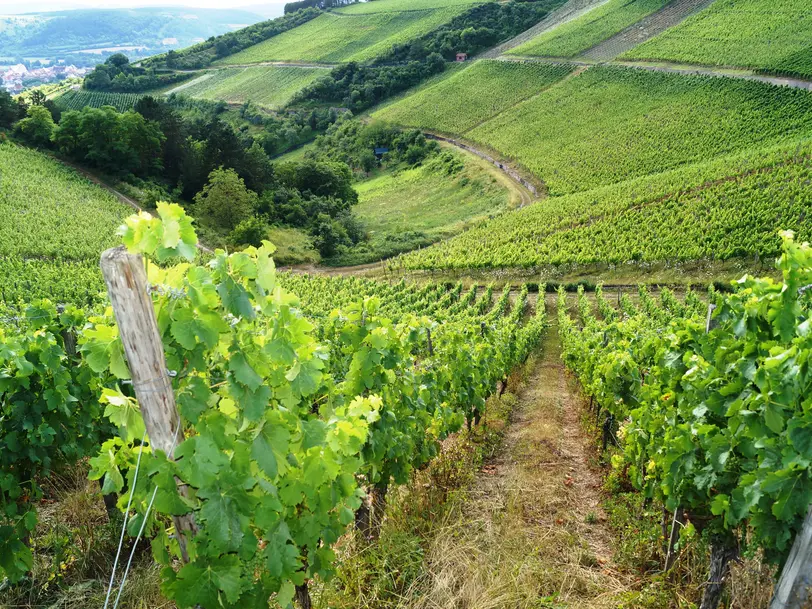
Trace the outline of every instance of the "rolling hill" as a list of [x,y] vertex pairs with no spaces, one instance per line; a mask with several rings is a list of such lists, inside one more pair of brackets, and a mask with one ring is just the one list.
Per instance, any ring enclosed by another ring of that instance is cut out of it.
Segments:
[[185,47],[207,38],[240,28],[261,20],[260,15],[242,10],[201,9],[183,8],[150,8],[127,9],[88,9],[7,15],[0,14],[0,56],[11,59],[20,57],[52,60],[69,55],[83,55],[91,59],[101,57],[102,52],[124,51],[132,57],[142,57],[166,50]]

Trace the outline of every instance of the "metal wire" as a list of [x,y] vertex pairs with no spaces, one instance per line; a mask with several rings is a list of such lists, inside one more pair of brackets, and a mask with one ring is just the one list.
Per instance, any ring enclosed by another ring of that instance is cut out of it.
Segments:
[[142,435],[141,444],[141,449],[138,456],[136,466],[133,482],[130,492],[126,509],[124,515],[124,519],[117,551],[112,571],[104,605],[104,609],[107,609],[112,591],[116,571],[123,546],[127,522],[130,509],[137,482],[141,459],[143,452],[144,443],[146,438],[146,429]]

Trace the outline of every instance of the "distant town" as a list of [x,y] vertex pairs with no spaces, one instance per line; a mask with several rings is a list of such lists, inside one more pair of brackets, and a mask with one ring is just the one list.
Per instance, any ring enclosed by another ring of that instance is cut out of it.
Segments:
[[18,94],[29,88],[43,84],[61,81],[73,77],[83,77],[93,69],[89,67],[77,67],[73,65],[57,65],[29,68],[21,63],[9,66],[0,66],[0,76],[2,80],[2,88],[12,94]]

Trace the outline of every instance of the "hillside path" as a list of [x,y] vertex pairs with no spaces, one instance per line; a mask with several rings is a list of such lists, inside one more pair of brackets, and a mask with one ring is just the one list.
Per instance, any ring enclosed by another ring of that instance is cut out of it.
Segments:
[[520,389],[501,447],[476,476],[459,514],[433,541],[426,556],[429,564],[425,578],[420,581],[420,601],[409,609],[471,609],[509,607],[565,606],[571,609],[616,608],[619,593],[630,585],[629,577],[612,568],[614,538],[601,507],[601,474],[591,465],[593,450],[580,422],[585,406],[575,383],[563,367],[553,294],[547,300],[550,321],[536,366]]
[[711,4],[715,0],[673,0],[660,9],[628,27],[581,54],[581,58],[589,60],[600,61],[610,60],[615,58],[668,29],[677,25],[690,16],[702,10]]
[[[53,159],[71,168],[84,177],[103,189],[114,195],[120,202],[132,208],[138,212],[144,211],[139,204],[134,200],[115,189],[104,181],[98,176],[87,169],[64,159],[59,158],[52,155]],[[213,253],[213,250],[198,242],[197,247],[202,251],[208,253]]]

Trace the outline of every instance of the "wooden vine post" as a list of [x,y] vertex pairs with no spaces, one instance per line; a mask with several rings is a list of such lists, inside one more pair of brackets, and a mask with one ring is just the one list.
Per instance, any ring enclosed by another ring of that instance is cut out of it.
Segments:
[[812,607],[812,507],[809,508],[802,530],[797,535],[789,556],[774,590],[774,595],[769,609],[808,609]]
[[[152,449],[162,451],[173,460],[175,447],[183,441],[180,416],[176,407],[171,380],[168,372],[162,343],[148,286],[144,262],[141,256],[131,254],[123,246],[106,250],[101,257],[101,268],[122,341],[135,392]],[[183,562],[189,562],[184,532],[198,532],[192,515],[173,517]],[[178,483],[178,490],[181,495],[188,496],[188,488]]]

